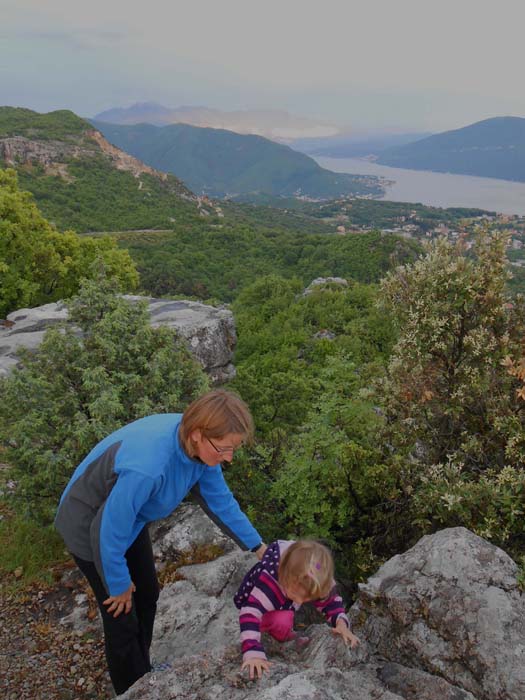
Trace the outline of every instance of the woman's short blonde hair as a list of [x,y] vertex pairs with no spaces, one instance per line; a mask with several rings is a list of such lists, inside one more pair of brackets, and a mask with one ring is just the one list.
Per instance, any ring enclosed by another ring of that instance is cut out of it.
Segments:
[[311,599],[321,599],[328,596],[334,584],[334,564],[332,555],[329,549],[321,543],[311,540],[298,540],[288,547],[283,555],[280,563],[278,577],[280,585],[286,590],[287,584],[298,584],[302,586]]
[[191,457],[195,456],[195,451],[192,445],[191,434],[196,430],[200,430],[204,437],[213,438],[220,438],[232,433],[241,436],[243,444],[252,442],[254,430],[253,418],[247,405],[236,393],[222,389],[218,389],[209,392],[198,398],[189,405],[183,415],[179,430],[179,438],[186,453]]

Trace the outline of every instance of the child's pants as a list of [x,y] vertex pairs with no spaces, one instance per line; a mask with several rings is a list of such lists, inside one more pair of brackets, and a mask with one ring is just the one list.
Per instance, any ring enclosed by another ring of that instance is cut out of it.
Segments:
[[261,632],[267,632],[275,639],[280,642],[287,641],[296,637],[293,631],[294,615],[294,610],[279,610],[268,612],[263,614],[261,622]]

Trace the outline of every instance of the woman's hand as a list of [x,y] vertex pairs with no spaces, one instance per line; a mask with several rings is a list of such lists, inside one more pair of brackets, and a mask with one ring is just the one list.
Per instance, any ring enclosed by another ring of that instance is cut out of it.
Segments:
[[103,601],[103,605],[107,606],[107,612],[112,613],[114,618],[118,617],[123,611],[126,615],[131,611],[132,605],[132,594],[135,592],[136,588],[132,581],[130,587],[124,592],[116,596],[111,596]]
[[261,658],[254,658],[244,661],[241,667],[242,672],[245,668],[249,668],[249,678],[254,680],[256,672],[258,678],[262,678],[263,670],[269,672],[271,664],[267,659]]
[[346,645],[350,644],[352,649],[356,648],[360,642],[359,638],[352,633],[344,620],[340,618],[337,622],[335,628],[332,628],[332,633],[341,635]]

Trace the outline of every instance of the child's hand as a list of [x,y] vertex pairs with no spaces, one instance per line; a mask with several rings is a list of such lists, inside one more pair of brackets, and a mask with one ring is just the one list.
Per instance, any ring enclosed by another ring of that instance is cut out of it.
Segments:
[[271,664],[267,659],[259,658],[255,658],[244,661],[241,667],[242,672],[245,668],[249,668],[249,678],[254,680],[256,672],[258,678],[262,678],[263,670],[269,672]]
[[352,649],[356,648],[360,642],[359,638],[352,633],[343,619],[339,619],[336,624],[336,628],[332,628],[332,633],[341,635],[346,645],[350,644]]

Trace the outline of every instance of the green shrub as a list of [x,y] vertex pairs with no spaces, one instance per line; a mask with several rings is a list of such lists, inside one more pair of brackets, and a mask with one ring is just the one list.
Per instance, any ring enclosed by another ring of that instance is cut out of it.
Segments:
[[103,277],[83,283],[80,293],[68,304],[72,324],[62,329],[49,329],[38,352],[23,354],[23,366],[1,381],[0,440],[8,448],[7,457],[13,467],[13,477],[18,483],[16,494],[28,512],[46,523],[52,518],[60,495],[76,465],[96,443],[123,424],[152,413],[182,411],[186,404],[207,388],[207,377],[171,328],[151,328],[146,303],[132,303],[116,295],[115,283]]
[[399,339],[389,363],[386,378],[379,384],[378,393],[387,417],[383,439],[391,451],[391,457],[386,456],[399,483],[399,492],[389,508],[398,512],[397,527],[400,542],[411,542],[422,534],[444,527],[462,525],[515,554],[521,553],[524,545],[523,504],[525,484],[525,412],[523,384],[525,313],[523,298],[507,298],[506,238],[504,234],[479,230],[473,249],[467,251],[462,241],[452,243],[441,240],[430,246],[426,256],[389,274],[382,283],[382,301],[391,312],[399,330]]

